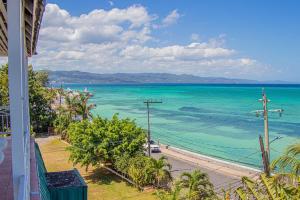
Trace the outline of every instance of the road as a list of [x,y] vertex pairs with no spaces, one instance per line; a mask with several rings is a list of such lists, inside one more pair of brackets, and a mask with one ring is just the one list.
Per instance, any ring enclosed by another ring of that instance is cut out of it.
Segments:
[[238,182],[240,180],[239,179],[222,174],[217,171],[213,170],[211,170],[201,167],[194,163],[184,160],[179,159],[162,153],[153,153],[150,155],[156,159],[157,159],[164,155],[168,158],[168,161],[172,166],[171,172],[174,178],[178,178],[182,172],[190,172],[196,169],[200,169],[203,172],[207,173],[211,182],[212,182],[216,189],[220,189],[223,188],[227,189],[231,185]]

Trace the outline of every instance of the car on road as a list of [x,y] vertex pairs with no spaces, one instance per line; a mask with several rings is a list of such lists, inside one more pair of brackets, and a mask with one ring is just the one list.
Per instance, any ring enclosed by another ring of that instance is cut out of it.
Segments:
[[160,153],[161,152],[160,149],[159,145],[155,144],[150,144],[150,149],[152,153]]
[[[160,147],[159,145],[155,144],[156,143],[152,140],[150,140],[150,147],[151,153],[160,153],[161,152]],[[145,149],[148,149],[148,144],[146,144],[148,143],[144,144]]]

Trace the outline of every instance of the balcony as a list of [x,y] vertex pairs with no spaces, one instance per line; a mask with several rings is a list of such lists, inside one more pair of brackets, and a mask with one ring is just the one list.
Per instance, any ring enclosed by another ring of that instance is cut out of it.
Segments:
[[[9,200],[13,200],[13,193],[14,195],[13,186],[13,180],[12,175],[13,177],[12,168],[12,143],[12,138],[9,136],[5,138],[7,142],[7,146],[6,147],[3,151],[4,155],[4,159],[2,163],[0,165],[0,189],[1,199]],[[33,200],[40,200],[39,180],[37,174],[37,169],[35,152],[34,147],[34,139],[31,138],[30,141],[30,199]],[[26,186],[25,183],[24,179],[20,177],[19,182],[19,188],[18,192],[19,194],[19,198],[17,199],[25,199],[23,190],[24,191]]]
[[[87,200],[87,186],[81,176],[76,169],[70,170],[69,171],[55,172],[48,173],[45,167],[43,159],[38,145],[35,143],[34,138],[30,137],[30,181],[30,200],[72,200],[76,197],[77,200]],[[9,107],[3,105],[0,109],[0,181],[0,189],[1,199],[10,200],[14,200],[14,191],[12,165],[12,142],[10,122]],[[25,194],[25,189],[26,191],[28,181],[25,180],[23,175],[18,180],[18,200],[26,199]]]

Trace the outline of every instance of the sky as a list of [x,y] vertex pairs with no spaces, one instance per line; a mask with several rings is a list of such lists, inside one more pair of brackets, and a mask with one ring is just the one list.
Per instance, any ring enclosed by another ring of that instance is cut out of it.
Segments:
[[75,70],[99,73],[111,73],[124,72],[131,73],[144,72],[186,74],[205,76],[251,79],[260,80],[282,80],[294,82],[300,82],[300,0],[288,0],[284,1],[276,0],[177,0],[142,0],[138,1],[120,0],[48,0],[42,23],[37,50],[38,54],[30,60],[35,69],[62,70]]

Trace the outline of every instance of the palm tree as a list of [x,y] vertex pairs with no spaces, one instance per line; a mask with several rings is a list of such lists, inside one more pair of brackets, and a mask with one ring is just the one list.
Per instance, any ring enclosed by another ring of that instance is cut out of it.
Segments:
[[155,181],[155,185],[158,187],[159,187],[163,186],[160,184],[165,184],[169,183],[172,179],[171,173],[170,171],[172,167],[167,161],[167,157],[163,156],[158,159],[159,160],[154,159],[152,160],[153,164],[153,173]]
[[295,186],[290,184],[286,182],[280,181],[282,182],[278,183],[275,177],[268,177],[264,174],[261,174],[257,181],[251,179],[247,177],[243,177],[242,180],[243,186],[240,187],[236,189],[235,193],[238,198],[238,199],[243,200],[253,199],[260,200],[270,199],[271,200],[285,200],[300,199],[300,190],[298,186]]
[[67,93],[65,96],[65,105],[66,107],[64,108],[71,120],[72,119],[75,117],[76,117],[76,104],[77,106],[76,102],[77,96],[72,93]]
[[261,174],[258,180],[255,181],[245,177],[242,178],[243,186],[239,187],[235,192],[239,198],[239,199],[244,200],[253,198],[258,200],[265,199],[269,199],[276,200],[278,199],[283,200],[296,199],[300,199],[300,157],[300,142],[289,146],[283,155],[273,161],[271,167],[274,170],[277,166],[280,172],[274,174],[269,178],[265,174]]
[[296,143],[296,144],[291,145],[288,147],[283,155],[273,161],[271,165],[271,168],[274,169],[277,167],[278,167],[279,171],[284,173],[288,172],[295,177],[299,177],[300,173],[300,143]]
[[88,104],[88,100],[90,99],[91,95],[88,93],[79,93],[77,97],[76,106],[76,108],[75,109],[77,114],[81,116],[82,120],[89,119],[87,118],[92,116],[91,111],[95,106],[95,104]]
[[210,199],[215,198],[215,194],[214,192],[212,183],[210,182],[207,174],[203,173],[199,170],[196,170],[190,173],[186,172],[181,174],[180,179],[180,183],[182,187],[187,189],[186,199],[190,200],[195,200]]

